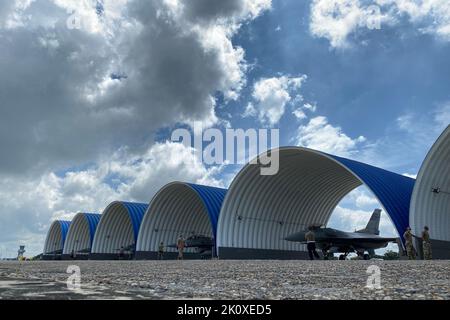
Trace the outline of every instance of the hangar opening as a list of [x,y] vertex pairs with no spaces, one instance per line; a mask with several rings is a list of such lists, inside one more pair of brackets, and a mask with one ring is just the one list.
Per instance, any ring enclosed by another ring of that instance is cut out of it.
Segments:
[[305,245],[286,241],[285,237],[313,225],[326,225],[335,208],[346,195],[359,186],[365,185],[377,199],[384,210],[390,217],[398,232],[402,234],[408,224],[409,206],[414,180],[407,177],[355,161],[300,147],[285,147],[271,151],[279,153],[280,169],[276,175],[264,176],[260,174],[260,165],[250,164],[243,168],[232,183],[224,202],[219,218],[217,244],[220,259],[303,259],[307,258]]
[[[432,249],[432,257],[438,259],[450,259],[450,126],[448,126],[438,139],[427,155],[418,175],[411,202],[410,220],[413,233],[420,236],[424,226],[428,226],[430,234]],[[417,241],[416,246],[419,252],[419,255],[423,256],[422,245],[421,241]]]
[[66,238],[71,222],[67,221],[57,220],[52,223],[46,237],[43,254],[43,259],[60,259],[63,252],[63,249],[65,244]]
[[218,188],[179,182],[175,182],[167,185],[158,192],[152,200],[142,223],[137,244],[137,259],[157,259],[159,246],[162,241],[166,249],[164,258],[175,258],[177,251],[175,247],[177,240],[181,235],[185,240],[188,246],[185,251],[185,258],[196,259],[210,257],[215,254],[215,244],[218,216],[227,190]]
[[148,207],[147,204],[123,202],[113,202],[105,209],[102,215],[95,234],[90,257],[92,259],[134,259],[136,244],[140,226],[144,215]]
[[63,254],[63,258],[66,259],[70,258],[75,259],[88,259],[91,252],[92,245],[94,238],[96,229],[102,215],[98,214],[80,213],[73,218],[72,222],[68,231],[67,238],[64,247]]
[[[325,227],[351,233],[366,230],[372,220],[370,227],[378,226],[378,231],[374,234],[384,238],[393,238],[400,239],[402,236],[397,231],[389,216],[382,210],[382,206],[374,196],[372,196],[370,190],[363,185],[355,189],[345,196],[337,206],[331,215]],[[395,242],[388,242],[386,246],[380,246],[372,250],[366,249],[365,251],[373,258],[379,258],[387,254],[386,259],[401,259],[403,255],[403,249],[402,244],[397,241]],[[372,219],[378,210],[381,210],[378,223],[373,223]],[[350,258],[358,258],[357,253],[352,252],[347,256]],[[342,254],[336,252],[334,256],[337,257]]]

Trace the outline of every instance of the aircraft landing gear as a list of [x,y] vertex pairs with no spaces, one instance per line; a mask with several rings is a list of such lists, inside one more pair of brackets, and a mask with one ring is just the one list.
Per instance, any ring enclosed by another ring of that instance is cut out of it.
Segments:
[[359,259],[366,260],[370,260],[371,258],[370,254],[363,252],[357,252],[358,258]]
[[333,258],[333,254],[329,252],[326,250],[322,250],[323,258],[325,260],[329,260]]
[[347,256],[347,254],[342,254],[339,256],[339,260],[346,260]]

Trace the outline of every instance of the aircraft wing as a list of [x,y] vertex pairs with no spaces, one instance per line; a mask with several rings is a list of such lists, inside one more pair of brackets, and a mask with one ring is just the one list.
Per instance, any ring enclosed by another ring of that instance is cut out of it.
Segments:
[[360,243],[378,243],[393,242],[397,241],[397,238],[390,238],[359,236],[361,237],[355,236],[356,237],[351,236],[353,237],[335,237],[327,239],[328,238],[319,239],[317,242],[341,243],[345,244]]
[[[209,247],[213,247],[213,245],[195,245],[185,244],[184,248],[198,248]],[[173,248],[177,249],[178,248],[177,245],[173,244],[171,245],[164,246],[168,248]]]

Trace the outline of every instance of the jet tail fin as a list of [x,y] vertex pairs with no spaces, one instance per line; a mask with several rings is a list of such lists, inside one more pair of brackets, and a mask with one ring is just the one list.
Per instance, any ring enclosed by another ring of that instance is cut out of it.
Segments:
[[379,235],[379,228],[381,216],[381,210],[379,209],[375,209],[365,229],[363,229],[356,232],[361,233],[367,233],[377,235]]

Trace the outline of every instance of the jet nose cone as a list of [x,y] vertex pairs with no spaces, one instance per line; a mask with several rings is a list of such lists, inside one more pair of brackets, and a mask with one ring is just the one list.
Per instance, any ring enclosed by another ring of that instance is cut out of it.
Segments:
[[286,237],[283,239],[286,241],[293,241],[293,235],[290,235]]
[[299,232],[297,233],[291,234],[284,238],[286,241],[297,242],[301,242],[305,240],[305,233],[303,232]]

